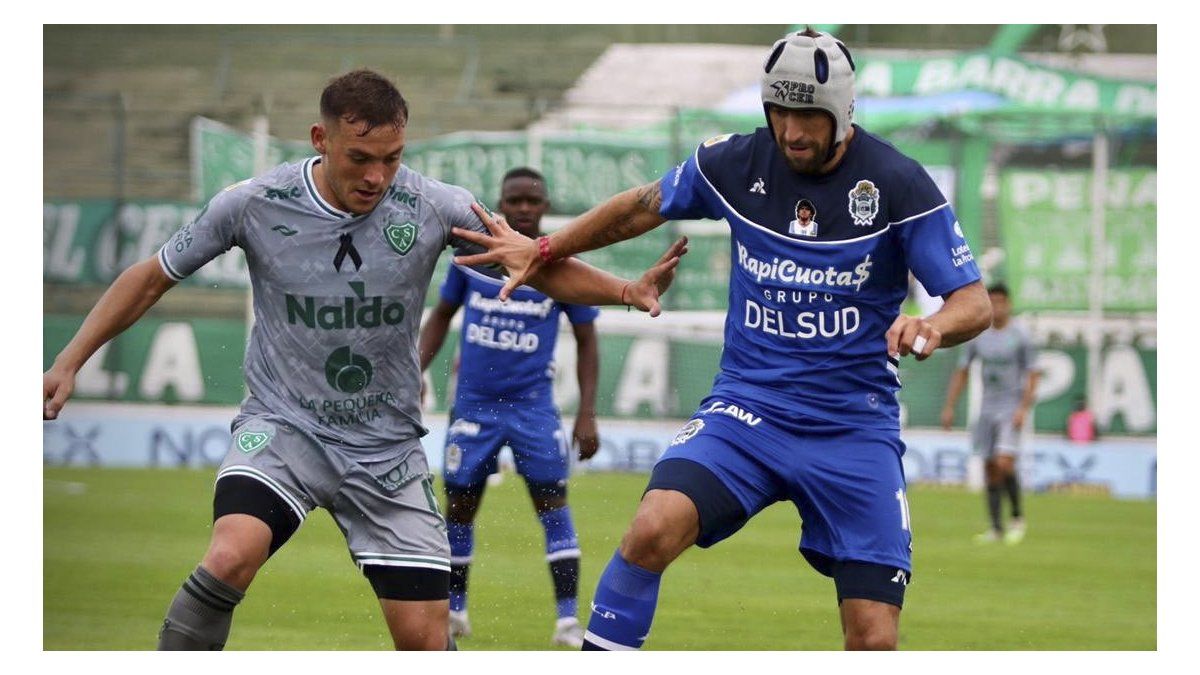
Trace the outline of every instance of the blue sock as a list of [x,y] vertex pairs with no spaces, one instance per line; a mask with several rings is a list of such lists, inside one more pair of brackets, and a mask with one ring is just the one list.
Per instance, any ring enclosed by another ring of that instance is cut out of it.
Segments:
[[473,523],[460,523],[452,521],[447,521],[447,529],[451,552],[450,611],[465,611],[467,604],[467,581],[473,550],[473,540],[474,528]]
[[656,607],[661,578],[661,574],[655,573],[625,561],[617,550],[602,574],[594,596],[592,610],[585,639],[584,650],[612,650],[640,648],[649,632]]
[[580,550],[569,507],[563,507],[537,514],[545,534],[547,560],[555,590],[557,618],[575,617],[577,613],[577,604]]

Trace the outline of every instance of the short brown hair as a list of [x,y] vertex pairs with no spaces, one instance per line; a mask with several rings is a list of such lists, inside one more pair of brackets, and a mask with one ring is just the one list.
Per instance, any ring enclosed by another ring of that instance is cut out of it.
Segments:
[[342,119],[349,123],[366,122],[366,127],[362,132],[362,136],[381,124],[391,124],[401,128],[408,122],[408,110],[406,100],[389,80],[376,72],[366,69],[357,69],[333,79],[322,92],[320,99],[320,111],[323,118],[331,120]]

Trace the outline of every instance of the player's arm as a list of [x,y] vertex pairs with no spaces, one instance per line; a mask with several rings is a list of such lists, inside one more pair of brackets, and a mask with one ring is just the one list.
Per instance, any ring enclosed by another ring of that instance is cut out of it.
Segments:
[[965,365],[957,368],[952,374],[948,385],[946,399],[941,414],[941,422],[944,429],[948,430],[953,426],[955,407],[958,400],[967,382],[969,370]]
[[[525,283],[536,286],[535,280],[540,270],[547,268],[547,263],[638,236],[664,223],[666,219],[659,212],[663,199],[659,181],[621,192],[581,215],[559,231],[539,240],[515,239],[501,244],[494,242],[490,245],[482,240],[487,236],[457,227],[454,234],[486,247],[488,252],[455,258],[456,263],[468,265],[495,264],[504,265],[511,277],[499,294],[501,299],[507,299],[513,290]],[[476,204],[475,211],[486,223],[489,215]],[[583,303],[588,304],[620,304],[616,303]]]
[[579,450],[579,459],[586,460],[595,455],[599,448],[599,438],[596,420],[596,393],[599,369],[599,354],[597,333],[594,322],[572,324],[577,347],[576,373],[580,392],[579,406],[574,425],[573,438]]
[[[687,238],[681,236],[638,280],[626,280],[574,258],[561,259],[540,267],[524,282],[560,302],[584,305],[623,305],[635,307],[656,317],[661,311],[659,299],[673,281],[675,268],[687,251]],[[455,264],[502,264],[510,274],[517,274],[522,269],[511,264],[508,252],[519,251],[528,246],[538,247],[535,241],[513,230],[501,217],[493,215],[476,203],[471,207],[490,234],[456,227],[452,231],[459,239],[484,249],[486,253],[454,257]],[[499,297],[506,299],[505,290],[516,287],[515,277],[510,277]],[[498,258],[491,255],[500,251]]]
[[158,254],[131,266],[119,275],[101,297],[71,340],[57,356],[50,369],[44,373],[44,402],[43,419],[55,419],[74,389],[75,377],[79,370],[100,347],[133,324],[171,288],[177,283],[162,270]]
[[940,309],[928,317],[899,316],[886,333],[888,353],[894,356],[913,354],[918,361],[924,360],[938,348],[954,346],[971,339],[987,328],[992,322],[991,304],[982,281],[975,281],[943,295],[944,303]]
[[451,322],[459,306],[442,298],[431,311],[420,331],[418,342],[418,350],[420,366],[422,373],[426,370],[442,347],[449,330]]
[[1025,385],[1022,392],[1022,397],[1012,419],[1014,428],[1021,429],[1029,412],[1036,403],[1037,388],[1041,374],[1035,363],[1036,357],[1036,351],[1031,341],[1027,337],[1023,340],[1021,360],[1026,369]]

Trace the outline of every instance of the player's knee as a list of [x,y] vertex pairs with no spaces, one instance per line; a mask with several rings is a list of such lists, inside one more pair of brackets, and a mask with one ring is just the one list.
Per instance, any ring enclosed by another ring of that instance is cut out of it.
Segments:
[[446,622],[425,622],[420,625],[413,625],[410,630],[401,635],[393,635],[393,643],[396,651],[442,651],[447,650],[450,643]]
[[892,627],[883,625],[874,625],[862,627],[849,627],[845,636],[845,649],[853,651],[888,651],[897,649],[897,636],[895,631]]
[[661,572],[686,549],[681,534],[671,521],[659,513],[644,510],[639,512],[621,542],[620,553],[626,561],[655,572]]
[[259,552],[254,552],[230,542],[214,541],[210,546],[203,559],[202,566],[218,579],[236,588],[243,589],[247,588],[265,560],[265,556]]

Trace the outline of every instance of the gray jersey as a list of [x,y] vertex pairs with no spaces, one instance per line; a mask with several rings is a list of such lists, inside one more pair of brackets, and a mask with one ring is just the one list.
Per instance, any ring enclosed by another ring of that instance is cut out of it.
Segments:
[[1029,372],[1035,369],[1036,351],[1031,338],[1025,329],[1015,322],[1010,322],[1004,329],[989,328],[965,345],[961,353],[959,363],[960,368],[968,367],[973,359],[979,359],[981,366],[982,384],[981,419],[997,413],[1010,413],[1017,408],[1023,395]]
[[377,461],[402,454],[407,440],[424,435],[419,404],[420,376],[416,337],[426,294],[439,254],[448,246],[470,247],[450,234],[453,226],[487,232],[470,207],[474,199],[468,191],[421,176],[403,165],[379,205],[369,214],[355,216],[334,208],[318,194],[313,177],[318,156],[299,163],[282,165],[259,177],[236,184],[214,197],[192,223],[183,227],[160,249],[159,260],[166,274],[179,281],[234,245],[244,249],[252,284],[254,320],[244,366],[249,391],[235,425],[250,415],[275,415],[314,435],[320,441],[357,459]]

